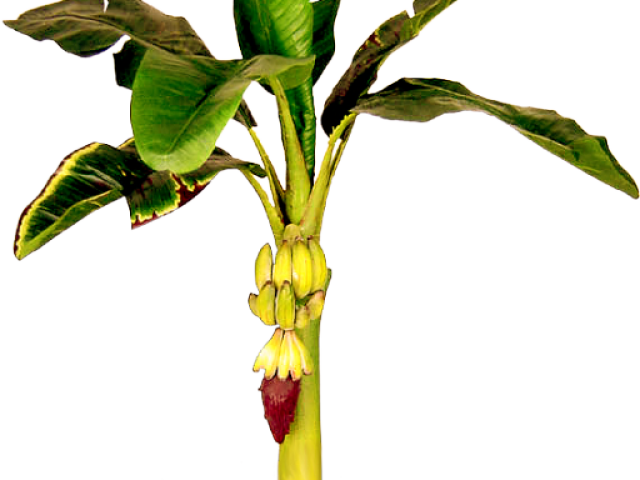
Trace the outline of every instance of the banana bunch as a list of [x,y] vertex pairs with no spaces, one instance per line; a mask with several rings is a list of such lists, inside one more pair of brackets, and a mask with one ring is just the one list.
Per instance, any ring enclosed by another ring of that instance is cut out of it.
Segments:
[[261,351],[257,358],[253,368],[256,373],[261,369],[265,369],[265,378],[268,380],[272,379],[277,373],[279,380],[285,380],[290,375],[294,381],[299,381],[303,373],[310,376],[313,372],[313,363],[310,354],[302,342],[297,336],[294,330],[283,330],[277,327],[271,339]]
[[271,248],[269,244],[264,245],[258,254],[255,265],[255,280],[259,293],[249,295],[249,304],[251,311],[269,326],[279,325],[271,339],[259,354],[254,366],[254,371],[265,368],[265,378],[272,379],[277,372],[279,378],[284,380],[289,374],[295,380],[299,379],[302,373],[310,375],[313,369],[311,359],[306,348],[295,333],[294,328],[302,329],[320,318],[324,304],[325,290],[328,274],[324,252],[315,237],[302,238],[298,225],[291,224],[286,227],[282,244],[276,253],[274,262]]
[[[324,253],[316,238],[310,237],[306,240],[301,237],[297,226],[289,225],[285,230],[284,240],[276,254],[274,263],[270,244],[264,245],[258,254],[255,265],[255,279],[259,294],[249,294],[249,304],[251,311],[267,325],[273,326],[277,324],[284,330],[291,330],[295,327],[303,328],[311,321],[316,320],[320,317],[324,303],[324,292],[328,272]],[[307,302],[298,302],[307,297]]]

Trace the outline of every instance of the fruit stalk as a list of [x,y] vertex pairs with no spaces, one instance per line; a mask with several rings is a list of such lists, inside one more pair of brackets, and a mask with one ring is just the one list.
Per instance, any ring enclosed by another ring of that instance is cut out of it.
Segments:
[[295,419],[291,426],[291,431],[280,446],[279,463],[279,480],[321,480],[322,475],[321,462],[320,398],[319,340],[320,318],[302,329],[295,329],[297,334],[309,351],[315,367],[312,375],[302,377],[300,394],[296,408]]
[[274,263],[270,245],[263,246],[256,260],[255,269],[256,284],[260,294],[249,294],[249,308],[267,325],[279,325],[271,339],[260,352],[253,367],[254,371],[265,370],[265,376],[260,388],[266,418],[275,441],[280,443],[279,480],[321,480],[322,471],[321,463],[320,403],[319,380],[319,331],[326,290],[330,281],[330,272],[327,268],[325,255],[315,236],[303,239],[298,225],[290,224],[284,229],[283,240],[276,253]]

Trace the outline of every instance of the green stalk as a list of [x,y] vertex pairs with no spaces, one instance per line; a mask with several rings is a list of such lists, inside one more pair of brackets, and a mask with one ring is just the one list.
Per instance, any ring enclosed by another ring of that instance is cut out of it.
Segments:
[[303,329],[296,329],[296,333],[308,349],[314,363],[314,371],[312,375],[301,378],[301,390],[295,414],[295,419],[291,426],[291,430],[280,447],[278,480],[321,480],[322,475],[321,458],[321,452],[319,362],[319,340],[320,318]]
[[290,223],[298,224],[304,212],[311,188],[311,181],[308,174],[304,156],[297,134],[287,98],[284,90],[277,78],[270,78],[269,82],[277,101],[283,144],[285,149],[286,171],[286,182],[285,203],[286,213]]
[[284,218],[284,200],[285,194],[272,163],[257,134],[253,128],[248,128],[250,135],[253,140],[263,162],[265,171],[266,171],[269,181],[270,187],[276,210],[277,210],[281,218]]
[[[329,139],[328,144],[318,176],[309,197],[300,225],[303,235],[318,235],[320,230],[328,193],[332,179],[349,137],[356,114],[350,114],[343,119],[339,126],[334,129]],[[338,151],[334,157],[335,146],[339,139],[341,142],[338,148]]]
[[284,220],[277,209],[271,204],[267,195],[258,182],[251,173],[241,170],[243,174],[247,179],[258,195],[267,215],[275,240],[278,245],[282,242],[282,238],[284,231]]

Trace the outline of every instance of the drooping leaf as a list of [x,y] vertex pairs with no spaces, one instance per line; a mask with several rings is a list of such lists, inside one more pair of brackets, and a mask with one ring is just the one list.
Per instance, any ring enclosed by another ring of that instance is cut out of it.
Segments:
[[139,43],[134,40],[129,40],[124,45],[122,49],[114,54],[116,81],[118,85],[128,89],[132,89],[136,74],[147,49]]
[[[133,39],[126,42],[121,51],[114,54],[116,77],[117,84],[128,89],[132,89],[134,80],[141,62],[147,50],[147,49]],[[242,100],[234,119],[239,122],[247,128],[258,126],[252,115],[246,102]]]
[[257,123],[254,118],[249,108],[244,99],[242,99],[239,107],[234,116],[234,120],[238,121],[240,123],[248,129],[257,126]]
[[[314,27],[314,10],[309,0],[234,0],[234,16],[239,45],[244,59],[251,59],[258,55],[277,55],[289,58],[305,58],[313,55]],[[314,80],[310,77],[307,81],[290,91],[286,92],[291,112],[310,176],[313,176],[315,161],[315,141],[316,119],[312,88]]]
[[[54,40],[66,51],[85,58],[102,52],[114,45],[124,34],[131,37],[119,52],[114,54],[116,80],[118,85],[131,89],[138,68],[148,48],[157,48],[176,54],[212,57],[207,47],[184,18],[167,15],[139,0],[111,0],[105,12],[103,0],[66,0],[34,9],[24,13],[16,20],[3,22],[8,26],[37,40]],[[245,125],[256,126],[252,117],[247,105],[242,102],[236,119]]]
[[610,151],[605,138],[588,134],[573,120],[560,116],[556,111],[515,106],[484,98],[473,93],[459,83],[440,79],[415,79],[407,78],[400,80],[377,93],[361,97],[353,110],[358,113],[367,113],[389,119],[426,122],[446,113],[466,111],[480,111],[500,119],[537,144],[588,174],[605,183],[628,194],[634,198],[638,198],[638,189],[633,179],[619,164]]
[[305,81],[310,76],[314,58],[296,59],[265,55],[255,57],[250,60],[224,61],[201,57],[183,57],[150,49],[145,55],[137,72],[133,88],[131,111],[131,120],[138,150],[144,162],[155,170],[169,170],[175,173],[183,173],[197,169],[203,164],[215,146],[216,140],[227,123],[234,115],[250,82],[276,77],[288,88],[292,88]]
[[132,228],[136,228],[169,213],[186,204],[202,191],[220,171],[231,169],[245,170],[259,177],[266,177],[266,172],[258,165],[242,161],[234,158],[222,149],[217,148],[214,152],[202,166],[195,171],[184,174],[177,174],[166,171],[154,172],[127,196],[131,217]]
[[315,84],[323,72],[333,56],[335,52],[335,39],[334,28],[340,0],[320,0],[311,4],[313,9],[313,36],[312,53],[317,56],[312,75],[313,84]]
[[352,63],[339,81],[326,101],[321,121],[324,130],[328,136],[356,104],[359,97],[367,92],[376,79],[378,70],[384,61],[396,50],[416,37],[425,26],[435,17],[457,0],[415,0],[413,4],[415,15],[411,18],[406,11],[395,16],[383,23],[360,47],[353,58]]
[[84,57],[95,55],[108,49],[124,35],[128,35],[140,46],[147,48],[153,47],[177,54],[211,56],[206,46],[184,18],[167,15],[139,0],[110,0],[105,12],[103,0],[65,0],[37,8],[24,13],[17,20],[5,21],[6,25],[37,40],[53,40],[66,51]]
[[92,212],[123,196],[124,192],[132,190],[140,179],[149,175],[152,171],[129,152],[99,143],[92,143],[66,157],[34,201],[26,207],[20,218],[14,245],[14,253],[20,260]]
[[[22,259],[94,211],[126,195],[132,204],[137,197],[145,192],[147,205],[161,205],[162,201],[145,188],[146,181],[157,183],[156,178],[165,172],[154,172],[141,161],[136,151],[134,142],[131,140],[117,148],[95,142],[76,151],[63,160],[40,194],[24,210],[19,221],[14,244],[14,253],[18,259]],[[183,205],[204,188],[217,172],[227,168],[245,169],[261,177],[266,173],[257,165],[234,159],[221,150],[216,150],[207,169],[191,173],[179,178],[190,195],[179,196],[172,209],[159,208],[156,217],[170,212]]]

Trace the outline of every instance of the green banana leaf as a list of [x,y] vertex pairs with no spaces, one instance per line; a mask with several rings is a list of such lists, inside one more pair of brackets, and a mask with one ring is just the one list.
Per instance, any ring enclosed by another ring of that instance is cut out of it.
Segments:
[[[309,0],[234,0],[234,16],[239,45],[244,59],[250,59],[260,55],[277,55],[289,58],[304,58],[314,55],[314,10]],[[313,80],[311,76],[305,82],[291,90],[285,87],[287,99],[304,156],[309,176],[313,178],[315,163],[315,149],[316,119],[312,88]]]
[[243,170],[259,177],[265,177],[266,173],[259,165],[236,159],[220,148],[216,148],[204,164],[197,170],[183,174],[176,174],[166,171],[160,171],[154,172],[134,190],[126,196],[130,209],[132,228],[136,228],[171,212],[188,203],[205,188],[218,173],[224,170],[233,169]]
[[[136,72],[148,48],[155,48],[179,55],[193,55],[214,58],[185,18],[167,15],[139,0],[111,0],[105,12],[103,0],[65,0],[60,2],[44,6],[25,12],[16,20],[4,21],[6,25],[37,40],[53,40],[67,52],[83,57],[89,57],[100,53],[111,47],[125,34],[130,37],[119,53],[114,54],[116,78],[117,84],[127,88],[132,88]],[[235,118],[245,126],[257,126],[248,107],[243,101]]]
[[313,9],[313,34],[312,53],[317,56],[312,75],[313,85],[317,82],[335,53],[335,37],[334,30],[338,9],[340,4],[340,0],[320,0],[311,4]]
[[19,260],[23,258],[89,214],[119,198],[136,187],[138,181],[147,177],[153,172],[129,152],[99,143],[93,143],[74,152],[62,161],[59,167],[33,202],[26,207],[19,220],[14,246],[14,253]]
[[314,58],[292,59],[270,55],[260,55],[249,60],[223,61],[202,57],[186,57],[150,49],[145,55],[138,69],[133,87],[131,106],[131,120],[137,147],[143,161],[155,170],[169,170],[176,173],[185,173],[199,168],[207,159],[224,127],[237,111],[245,91],[252,81],[264,80],[272,77],[277,78],[285,88],[292,88],[307,80],[311,74]]
[[247,128],[247,129],[252,128],[257,126],[257,123],[252,114],[245,100],[241,99],[240,105],[233,118]]
[[[74,152],[64,159],[39,195],[24,210],[19,220],[14,245],[14,254],[18,259],[22,259],[94,211],[124,196],[128,198],[131,214],[131,222],[134,227],[170,212],[185,204],[201,191],[219,171],[230,168],[244,169],[258,176],[266,176],[265,172],[257,165],[235,159],[218,148],[201,169],[182,176],[172,176],[166,172],[154,172],[141,161],[136,151],[134,142],[131,140],[117,148],[95,142]],[[162,189],[163,184],[175,190]]]
[[477,111],[486,113],[500,119],[537,144],[595,178],[638,199],[638,189],[633,179],[619,164],[610,151],[606,139],[602,137],[589,135],[573,120],[560,116],[556,111],[515,106],[484,98],[473,93],[459,83],[446,80],[405,78],[374,94],[362,96],[352,111],[359,113],[367,113],[387,119],[426,122],[444,114],[465,111]]
[[304,157],[307,171],[309,178],[313,181],[315,170],[316,121],[315,108],[311,79],[295,88],[285,92],[297,134]]
[[[125,88],[132,89],[136,74],[147,49],[132,39],[126,42],[121,51],[114,54],[114,58],[117,84]],[[234,119],[247,128],[258,126],[246,103],[243,99],[234,117]]]
[[435,17],[457,0],[416,0],[413,2],[414,16],[410,17],[406,11],[395,16],[383,23],[363,44],[356,53],[350,66],[340,79],[327,99],[321,119],[322,126],[327,135],[331,134],[332,130],[339,125],[342,120],[356,104],[360,96],[366,93],[377,78],[377,72],[385,60],[396,50],[418,36],[421,30]]
[[37,40],[53,40],[67,52],[84,57],[88,57],[105,51],[118,41],[123,35],[127,35],[146,48],[153,47],[177,54],[211,57],[209,50],[184,18],[168,16],[139,0],[110,0],[105,12],[103,0],[65,0],[60,2],[40,7],[24,13],[16,20],[3,22],[8,26]]
[[234,17],[239,44],[244,58],[251,58],[258,55],[279,55],[292,58],[304,58],[312,55],[313,29],[313,10],[308,0],[234,0]]

